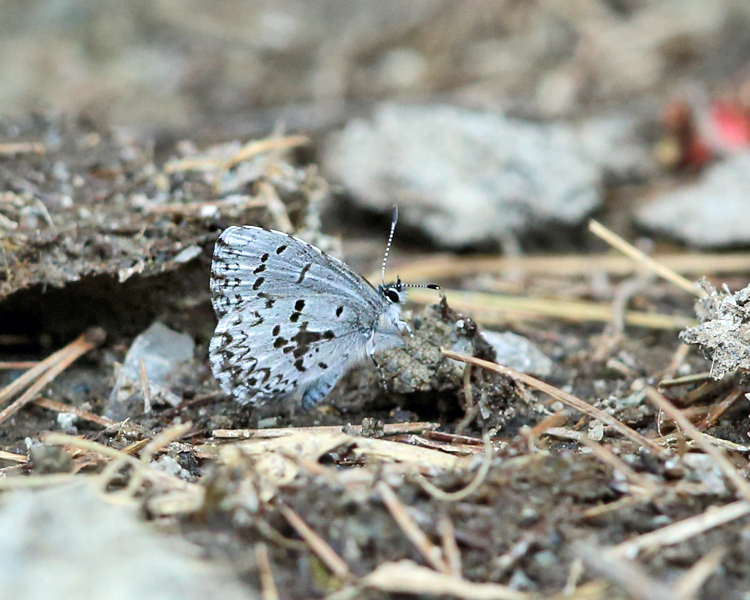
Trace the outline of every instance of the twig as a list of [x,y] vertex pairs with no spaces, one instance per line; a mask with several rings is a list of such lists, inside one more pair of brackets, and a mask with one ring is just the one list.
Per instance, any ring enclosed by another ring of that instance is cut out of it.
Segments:
[[[54,378],[66,369],[77,359],[102,343],[105,338],[105,332],[100,328],[91,328],[74,341],[53,356],[57,355],[55,363],[50,366],[48,370],[17,399],[0,413],[0,425],[36,397]],[[47,361],[43,361],[39,366]]]
[[188,423],[177,424],[170,427],[161,432],[146,444],[140,457],[140,462],[144,468],[134,470],[127,487],[122,493],[126,495],[134,495],[142,483],[145,472],[155,454],[175,440],[179,439],[191,429],[193,423],[187,422]]
[[697,425],[698,429],[702,431],[714,424],[734,403],[744,395],[743,391],[739,389],[735,389],[726,397],[712,408],[708,415]]
[[584,510],[581,514],[583,518],[596,518],[600,516],[635,504],[642,503],[649,500],[649,498],[644,496],[623,496],[623,497],[615,501],[605,504],[603,504]]
[[275,583],[266,545],[264,542],[257,542],[255,545],[255,552],[256,562],[260,577],[261,587],[263,600],[278,600],[279,596]]
[[414,519],[410,516],[397,496],[386,482],[380,481],[376,486],[385,505],[406,536],[419,551],[428,563],[436,570],[442,573],[451,574],[451,569],[444,560],[440,548],[434,545],[420,528]]
[[646,396],[655,405],[673,419],[686,435],[695,441],[705,453],[711,457],[727,479],[731,481],[737,490],[747,502],[750,502],[750,483],[743,477],[726,457],[721,450],[706,440],[704,435],[670,402],[655,389],[650,387],[645,389]]
[[79,338],[71,344],[57,351],[32,367],[27,371],[13,381],[0,391],[0,403],[16,395],[29,385],[51,367],[55,365],[70,352],[70,347],[81,340]]
[[28,458],[26,456],[5,451],[0,450],[0,460],[2,460],[24,464],[28,462]]
[[699,560],[685,573],[675,581],[675,590],[677,598],[681,600],[692,600],[697,597],[698,593],[705,582],[716,570],[720,565],[722,560],[726,553],[726,549],[722,547],[716,547],[710,551]]
[[453,575],[460,577],[462,572],[462,563],[460,551],[455,536],[455,529],[452,521],[446,511],[442,510],[438,518],[437,527],[442,539],[443,552],[447,563]]
[[663,379],[668,379],[673,378],[686,359],[691,349],[690,345],[684,343],[680,343],[668,365],[662,374]]
[[606,549],[606,553],[618,556],[634,557],[642,550],[654,550],[664,546],[676,544],[713,528],[743,517],[750,513],[750,505],[742,499],[718,508],[712,506],[704,512],[677,522]]
[[654,494],[658,492],[659,486],[636,472],[628,465],[618,457],[608,448],[598,443],[590,438],[586,435],[581,437],[581,443],[591,449],[594,455],[603,462],[622,474],[631,483],[645,490],[650,494]]
[[114,424],[115,422],[105,417],[86,411],[80,409],[80,408],[45,398],[37,398],[34,402],[35,405],[60,413],[72,413],[82,420],[94,423],[103,427],[108,427]]
[[529,550],[532,544],[539,540],[539,533],[534,531],[527,531],[503,554],[493,559],[491,563],[491,568],[490,575],[491,579],[498,579],[505,575]]
[[226,207],[247,210],[245,209],[266,207],[268,204],[267,200],[248,197],[239,200],[235,198],[231,198],[209,201],[186,203],[173,203],[150,206],[147,211],[152,214],[175,214],[182,215],[190,213],[198,213],[204,209],[209,207],[213,207],[219,209]]
[[420,473],[415,470],[414,475],[419,484],[431,495],[443,501],[454,502],[465,499],[478,490],[489,472],[492,460],[492,446],[489,438],[489,434],[485,433],[483,437],[484,445],[484,451],[483,460],[481,465],[472,481],[464,488],[455,492],[445,492],[430,482]]
[[0,155],[5,156],[12,156],[20,154],[46,154],[47,148],[45,144],[38,142],[6,142],[4,143],[0,143]]
[[471,365],[465,364],[463,375],[463,384],[466,408],[464,416],[455,427],[455,431],[460,434],[465,429],[469,426],[476,416],[479,406],[474,404],[471,381]]
[[473,364],[502,374],[540,391],[588,416],[598,420],[614,429],[629,439],[651,450],[660,455],[666,451],[653,441],[640,434],[607,413],[570,394],[523,373],[491,362],[458,353],[442,348],[443,355],[452,359]]
[[634,247],[619,236],[596,221],[592,219],[589,223],[589,230],[593,233],[637,263],[648,269],[673,284],[691,294],[701,297],[706,297],[706,292],[684,277],[675,272]]
[[[344,428],[340,426],[321,426],[319,427],[279,428],[257,429],[218,429],[212,431],[212,437],[219,439],[266,439],[297,435],[304,433],[312,434],[325,433],[342,433]],[[382,431],[386,435],[393,435],[405,433],[417,433],[428,430],[434,430],[441,426],[437,423],[427,422],[416,422],[414,423],[403,423],[385,424]],[[347,427],[347,432],[357,435],[362,433],[362,425],[351,425]]]
[[478,583],[455,577],[446,573],[441,573],[407,560],[396,562],[388,562],[380,564],[374,571],[362,579],[362,584],[366,587],[386,592],[429,596],[454,597],[464,600],[531,600],[532,596],[503,585],[491,583]]
[[663,389],[671,387],[675,387],[692,384],[693,383],[700,383],[711,380],[711,376],[710,372],[702,372],[681,377],[661,380],[658,384],[658,389]]
[[676,600],[672,590],[666,584],[652,580],[640,566],[632,562],[603,551],[603,549],[579,542],[574,545],[574,551],[582,560],[586,567],[605,579],[617,584],[636,600]]
[[322,538],[316,533],[289,507],[283,503],[279,505],[279,509],[284,517],[295,530],[307,543],[313,551],[334,574],[341,579],[349,578],[351,574],[348,566]]

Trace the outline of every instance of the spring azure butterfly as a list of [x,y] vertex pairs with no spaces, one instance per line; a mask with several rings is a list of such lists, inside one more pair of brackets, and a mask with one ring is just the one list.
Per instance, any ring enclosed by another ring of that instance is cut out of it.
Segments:
[[382,283],[376,288],[342,262],[311,245],[288,234],[251,226],[226,228],[217,241],[213,256],[211,285],[212,303],[219,321],[210,345],[210,361],[213,372],[225,393],[233,395],[241,404],[259,403],[290,398],[300,400],[304,409],[319,403],[348,369],[379,351],[403,344],[403,334],[409,328],[401,318],[401,307],[406,299],[406,285],[399,280],[387,285],[384,280],[385,268],[398,214],[395,208],[382,270]]

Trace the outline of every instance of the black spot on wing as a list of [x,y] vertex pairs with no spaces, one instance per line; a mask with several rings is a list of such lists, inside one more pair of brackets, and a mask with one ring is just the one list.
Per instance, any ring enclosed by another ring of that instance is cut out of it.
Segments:
[[276,254],[280,255],[281,254],[286,250],[288,246],[286,245],[282,245],[275,249]]
[[254,290],[258,290],[265,280],[263,277],[258,277],[258,279],[254,282],[253,287]]
[[303,366],[303,362],[302,358],[298,358],[294,363],[295,368],[299,371],[302,372],[306,371],[306,368]]
[[276,299],[272,296],[263,292],[259,292],[256,297],[260,298],[265,299],[265,309],[269,309],[273,307],[276,301]]
[[252,271],[254,272],[252,273],[257,274],[261,273],[266,270],[266,268],[265,264],[260,264],[257,268]]
[[280,325],[277,324],[273,329],[272,331],[272,335],[274,336],[278,336],[280,332]]
[[321,340],[323,336],[320,332],[309,331],[307,328],[308,322],[303,322],[299,330],[291,339],[296,344],[296,348],[292,351],[296,359],[308,353],[310,349],[310,345]]
[[311,267],[311,263],[308,263],[303,267],[297,280],[296,283],[302,283],[307,273]]
[[282,337],[277,337],[274,342],[274,348],[278,348],[277,349],[282,347],[289,341]]
[[294,307],[295,311],[301,312],[304,308],[305,304],[304,300],[301,300],[301,299],[296,302]]
[[338,306],[336,310],[336,317],[340,317],[343,311],[343,306]]

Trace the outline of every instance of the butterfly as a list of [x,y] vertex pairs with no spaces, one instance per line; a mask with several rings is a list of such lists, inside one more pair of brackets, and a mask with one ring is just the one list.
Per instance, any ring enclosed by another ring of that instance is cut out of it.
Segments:
[[218,322],[209,350],[211,368],[222,389],[242,404],[264,403],[291,398],[307,409],[317,405],[351,367],[369,358],[377,365],[374,356],[377,352],[403,344],[404,333],[412,333],[401,317],[401,307],[406,302],[406,287],[440,288],[433,284],[421,286],[405,284],[398,277],[395,283],[385,283],[385,270],[397,220],[397,211],[395,207],[381,273],[381,284],[375,287],[341,261],[326,254],[311,244],[285,233],[252,226],[230,227],[223,231],[215,245],[210,286],[213,306]]

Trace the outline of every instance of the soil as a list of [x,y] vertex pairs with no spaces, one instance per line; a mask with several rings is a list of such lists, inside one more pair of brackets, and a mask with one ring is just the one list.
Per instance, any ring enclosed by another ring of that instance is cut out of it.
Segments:
[[[85,417],[70,422],[46,406],[31,402],[0,424],[0,449],[22,459],[0,458],[0,471],[8,482],[54,473],[101,474],[109,463],[103,455],[42,443],[50,432],[65,432],[121,451],[189,422],[189,428],[154,452],[173,458],[176,472],[203,492],[200,502],[165,510],[163,497],[176,490],[146,482],[133,497],[145,520],[167,527],[202,547],[207,560],[228,561],[248,589],[260,589],[264,566],[253,554],[259,542],[268,544],[273,575],[281,597],[399,598],[400,592],[363,584],[380,565],[407,559],[421,565],[431,564],[388,503],[382,486],[393,488],[400,504],[447,564],[460,556],[460,573],[468,582],[501,584],[546,598],[571,590],[571,597],[648,597],[649,584],[676,582],[715,548],[724,549],[722,564],[694,589],[696,598],[744,598],[750,591],[750,518],[744,517],[639,554],[636,576],[626,577],[634,556],[616,558],[612,568],[602,550],[734,501],[737,490],[717,472],[717,465],[697,448],[646,397],[644,390],[676,375],[708,371],[711,363],[694,351],[681,356],[679,331],[629,327],[619,332],[601,323],[507,318],[504,329],[526,336],[555,362],[546,382],[591,404],[666,449],[662,454],[623,437],[614,429],[511,377],[450,361],[441,354],[441,346],[492,362],[495,352],[480,335],[482,325],[451,308],[451,293],[411,312],[413,339],[380,360],[386,383],[371,364],[353,370],[318,408],[306,412],[291,404],[242,407],[221,393],[209,370],[208,347],[215,324],[209,288],[212,247],[222,228],[240,222],[303,232],[319,246],[337,247],[317,226],[339,220],[352,206],[331,197],[313,165],[281,151],[265,151],[232,163],[241,147],[229,143],[200,150],[186,142],[157,157],[145,147],[72,119],[33,118],[0,124],[0,136],[40,146],[0,158],[0,209],[5,229],[0,248],[0,360],[38,362],[94,325],[105,330],[107,339],[44,386],[42,397],[101,417],[120,364],[134,338],[156,320],[191,336],[196,344],[194,360],[170,382],[179,406],[139,404],[126,421],[104,427]],[[721,380],[664,387],[664,395],[699,424],[728,396],[737,400],[703,429],[706,434],[735,444],[727,454],[741,476],[746,476],[750,421],[739,374]],[[595,285],[595,266],[586,276],[501,274],[494,279],[531,298],[556,290],[560,296],[614,303],[622,279]],[[640,311],[693,317],[693,297],[649,279],[632,302]],[[345,562],[348,574],[336,573],[288,516],[289,508]],[[364,225],[343,241],[356,265],[355,235],[369,237],[368,249],[380,247],[379,219],[360,211],[351,219]],[[305,428],[297,450],[275,445],[273,432],[281,428]],[[586,433],[627,465],[625,471],[593,453],[581,437]],[[136,475],[125,466],[109,481],[108,492],[121,491]],[[482,282],[470,277],[438,282],[449,287],[477,287]],[[557,242],[555,254],[579,251],[574,242]],[[0,383],[8,385],[22,369],[0,371]],[[369,441],[389,441],[379,458]],[[371,268],[380,260],[374,253],[359,266]],[[477,487],[469,494],[450,497],[474,482]],[[490,453],[484,458],[483,434],[488,434]],[[434,492],[415,472],[449,495]]]

